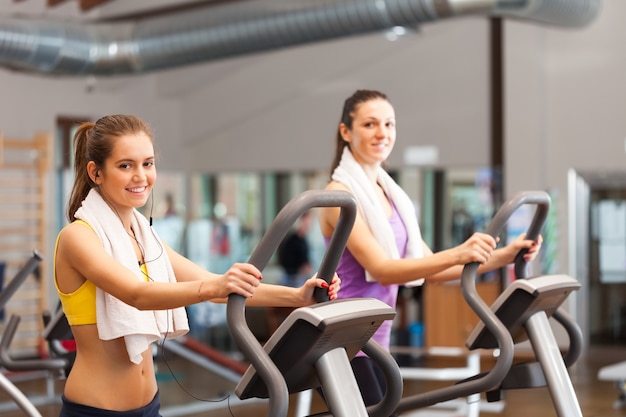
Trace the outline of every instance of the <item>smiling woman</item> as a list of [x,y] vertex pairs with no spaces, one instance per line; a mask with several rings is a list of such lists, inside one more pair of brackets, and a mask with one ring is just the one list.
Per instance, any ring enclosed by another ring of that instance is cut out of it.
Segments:
[[[337,273],[342,280],[341,298],[353,298],[374,297],[395,308],[400,285],[410,286],[421,285],[425,280],[435,283],[459,279],[464,265],[473,262],[480,263],[480,273],[496,269],[513,262],[520,250],[528,248],[527,261],[536,257],[539,246],[537,242],[520,238],[507,246],[496,250],[497,241],[489,234],[475,233],[454,248],[434,253],[422,239],[413,202],[385,170],[384,166],[396,142],[396,120],[394,108],[385,93],[373,90],[358,90],[345,100],[335,140],[336,152],[327,189],[349,191],[356,197],[358,212],[344,252],[339,262]],[[373,405],[381,400],[385,391],[385,382],[380,370],[370,358],[361,353],[350,361],[366,405]],[[328,242],[337,224],[340,214],[338,209],[326,207],[320,211],[320,224],[322,233]],[[385,348],[390,348],[391,322],[384,322],[372,338]]]
[[182,256],[161,239],[146,217],[136,210],[147,203],[157,177],[152,132],[143,120],[130,115],[109,115],[96,121],[80,124],[75,135],[75,180],[67,213],[70,223],[58,234],[54,265],[54,280],[63,308],[76,342],[76,359],[65,385],[61,417],[103,415],[103,410],[119,412],[116,416],[159,416],[159,396],[152,354],[151,344],[163,338],[172,338],[185,334],[189,329],[185,307],[206,301],[225,302],[229,294],[236,293],[246,297],[249,305],[297,307],[316,303],[313,295],[316,287],[326,288],[331,299],[336,298],[339,287],[338,278],[329,285],[322,279],[310,278],[299,288],[261,284],[261,272],[249,263],[235,263],[223,275],[209,272]]

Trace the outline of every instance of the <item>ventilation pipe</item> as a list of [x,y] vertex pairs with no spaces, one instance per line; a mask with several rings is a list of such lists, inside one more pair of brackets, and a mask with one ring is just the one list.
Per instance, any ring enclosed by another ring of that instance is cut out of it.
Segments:
[[553,26],[576,28],[590,23],[599,12],[601,0],[298,0],[278,1],[253,0],[220,5],[214,5],[196,10],[171,14],[164,18],[152,18],[131,22],[101,23],[77,23],[11,18],[0,19],[0,65],[16,70],[57,75],[107,75],[141,73],[314,42],[387,30],[398,26],[414,28],[423,23],[450,18],[480,15],[515,19]]

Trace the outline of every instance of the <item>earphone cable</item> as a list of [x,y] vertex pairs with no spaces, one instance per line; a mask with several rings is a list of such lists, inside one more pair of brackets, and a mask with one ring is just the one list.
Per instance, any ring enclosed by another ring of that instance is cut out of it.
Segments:
[[216,403],[226,401],[228,410],[231,417],[235,417],[232,409],[230,403],[230,398],[231,394],[228,394],[222,398],[214,399],[201,398],[195,395],[188,390],[181,382],[177,377],[174,372],[167,359],[167,356],[165,352],[165,342],[167,339],[167,335],[169,335],[169,320],[170,308],[167,311],[167,326],[165,334],[165,337],[162,338],[159,344],[160,351],[162,359],[169,371],[171,375],[181,389],[187,394],[191,397],[199,401],[205,402]]

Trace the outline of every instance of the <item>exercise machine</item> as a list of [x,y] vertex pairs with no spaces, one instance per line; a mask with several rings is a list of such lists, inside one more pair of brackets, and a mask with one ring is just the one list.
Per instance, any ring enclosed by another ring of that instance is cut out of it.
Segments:
[[[43,371],[47,373],[61,371],[67,367],[67,361],[61,358],[31,359],[15,359],[11,357],[9,349],[18,327],[20,320],[19,316],[12,314],[5,326],[4,331],[0,338],[0,364],[5,370],[14,372],[35,371]],[[48,395],[44,396],[27,396],[15,386],[12,382],[4,373],[0,373],[0,388],[7,393],[15,404],[19,408],[29,417],[42,417],[35,405],[50,403],[52,401],[58,401],[58,396],[54,395],[51,381],[49,378],[47,387]],[[0,309],[4,308],[10,299],[24,282],[30,274],[34,272],[43,258],[36,250],[10,282],[4,288],[0,293]]]
[[[396,363],[391,354],[370,339],[383,321],[394,319],[395,310],[377,299],[344,299],[330,302],[324,290],[317,289],[316,296],[318,304],[294,310],[262,347],[248,327],[245,320],[245,298],[236,294],[230,294],[227,307],[227,321],[236,343],[251,364],[234,391],[241,399],[254,398],[269,398],[268,416],[283,417],[288,414],[289,394],[321,388],[332,415],[342,417],[389,416],[402,396],[402,379]],[[351,194],[341,191],[323,191],[311,190],[300,194],[293,199],[280,211],[255,249],[248,261],[262,270],[288,231],[289,227],[306,211],[314,207],[341,207],[339,220],[318,270],[318,276],[330,282],[342,254],[356,216],[356,202]],[[361,349],[379,363],[387,381],[387,395],[379,404],[365,408],[349,362]]]
[[[576,279],[566,275],[546,275],[527,277],[527,270],[521,254],[515,261],[515,280],[492,305],[492,309],[509,330],[516,345],[528,340],[535,355],[535,360],[515,364],[497,388],[488,393],[488,399],[499,399],[503,391],[524,388],[547,387],[549,391],[558,416],[565,417],[583,416],[577,397],[567,370],[581,355],[583,343],[582,332],[574,319],[560,307],[571,293],[580,289],[580,284]],[[502,222],[504,218],[510,217],[515,208],[523,204],[537,204],[535,221],[543,225],[550,206],[550,197],[546,192],[520,193],[496,218],[495,222]],[[493,347],[493,341],[480,322],[467,340],[467,347],[472,349]],[[548,319],[552,318],[565,329],[569,339],[569,346],[566,352],[562,354]]]
[[[400,412],[485,391],[488,401],[499,401],[506,390],[548,386],[558,417],[583,417],[567,368],[576,361],[582,350],[582,332],[570,316],[559,308],[570,293],[580,288],[578,281],[566,275],[545,275],[527,278],[527,266],[522,251],[516,258],[514,268],[516,278],[503,292],[489,309],[476,292],[475,280],[478,263],[465,265],[460,285],[465,299],[481,319],[465,343],[469,350],[484,349],[497,349],[499,353],[496,363],[491,371],[465,379],[452,386],[402,399],[396,410]],[[537,206],[527,233],[527,239],[537,240],[550,208],[550,197],[546,192],[520,192],[501,207],[490,223],[486,232],[497,237],[510,217],[523,204],[532,204]],[[570,340],[569,350],[562,356],[549,322],[551,316],[564,327]],[[516,346],[529,339],[536,360],[512,365]]]
[[[409,346],[392,346],[390,350],[394,354],[407,354],[433,358],[465,358],[464,366],[440,367],[426,367],[406,365],[399,368],[404,382],[411,381],[435,381],[444,382],[457,381],[467,378],[473,377],[481,372],[481,357],[486,356],[478,350],[469,352],[465,347],[436,346],[427,348],[417,348]],[[464,398],[453,399],[432,405],[433,413],[440,417],[451,416],[478,417],[481,412],[494,413],[501,413],[505,407],[505,401],[489,401],[483,400],[480,392]],[[407,415],[417,417],[431,414],[430,410],[421,410]]]
[[[537,276],[528,279],[523,250],[515,260],[515,279],[489,308],[477,293],[475,282],[478,263],[466,264],[461,277],[462,295],[481,320],[466,343],[469,350],[492,349],[498,353],[495,364],[490,371],[469,377],[449,386],[399,399],[402,391],[401,378],[394,360],[372,340],[356,342],[350,330],[359,329],[358,333],[370,338],[378,321],[392,318],[393,314],[369,299],[355,299],[321,303],[294,311],[262,348],[244,323],[245,299],[231,294],[228,304],[228,323],[234,337],[251,364],[235,392],[242,398],[261,397],[270,399],[268,415],[279,417],[286,416],[289,393],[321,387],[329,407],[328,416],[386,416],[430,406],[462,397],[475,398],[475,394],[486,393],[489,401],[499,400],[504,390],[548,386],[559,417],[583,416],[566,368],[580,356],[582,336],[578,325],[560,307],[571,292],[579,289],[580,285],[575,279],[565,275]],[[349,363],[355,348],[359,346],[380,365],[387,379],[388,389],[380,404],[364,408]],[[527,239],[537,239],[548,215],[550,199],[546,192],[523,192],[503,204],[486,231],[494,237],[499,235],[510,216],[523,204],[535,204],[537,208],[527,233]],[[313,202],[304,202],[302,210],[288,207],[277,216],[278,227],[269,229],[249,261],[262,269],[284,233],[282,222],[291,224],[301,211],[310,207]],[[331,240],[338,247],[329,248],[325,256],[336,257],[325,266],[331,270],[320,270],[320,277],[331,277],[350,229],[346,226],[346,230],[336,230]],[[565,355],[561,355],[549,323],[551,316],[564,326],[570,338],[570,345]],[[513,365],[515,346],[528,339],[538,359],[532,362]],[[338,196],[324,199],[324,204],[342,206],[341,218],[351,216],[352,205]]]

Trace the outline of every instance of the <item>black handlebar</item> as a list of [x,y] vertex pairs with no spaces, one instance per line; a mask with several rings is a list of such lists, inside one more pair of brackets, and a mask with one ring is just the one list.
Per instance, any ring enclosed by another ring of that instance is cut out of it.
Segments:
[[[248,262],[254,265],[261,270],[265,267],[291,226],[304,212],[314,207],[341,207],[339,219],[319,268],[318,276],[330,283],[335,273],[336,268],[344,249],[356,217],[356,201],[350,193],[343,191],[331,191],[312,190],[303,192],[287,203],[278,214],[258,244],[250,257]],[[251,363],[268,388],[269,398],[269,406],[268,415],[272,417],[284,417],[288,414],[289,394],[285,381],[280,372],[251,331],[247,325],[245,317],[245,298],[237,294],[231,294],[228,299],[227,310],[227,320],[229,328],[240,350]],[[327,292],[317,287],[315,297],[318,302],[328,300]]]
[[[485,232],[495,237],[499,235],[507,221],[516,210],[523,205],[528,204],[535,204],[537,207],[533,218],[526,234],[526,239],[533,240],[537,240],[549,213],[551,199],[547,193],[542,191],[533,191],[529,192],[520,192],[503,204],[490,223]],[[523,248],[516,257],[514,263],[515,278],[527,278],[527,264],[523,256],[529,251]]]
[[[498,214],[504,219],[498,221],[498,223],[505,222],[516,209],[523,204],[536,204],[537,208],[532,222],[527,232],[526,239],[536,240],[538,237],[549,213],[550,205],[550,198],[548,194],[544,192],[528,192],[519,194],[508,202],[501,210]],[[582,333],[580,328],[572,317],[561,309],[553,312],[553,317],[559,324],[563,326],[570,340],[569,347],[564,356],[564,361],[568,367],[578,359],[582,353],[583,339]],[[527,278],[527,264],[523,256],[529,250],[523,249],[516,257],[514,265],[515,279]],[[499,233],[499,228],[498,231],[493,231],[492,235]],[[499,224],[494,224],[494,227]]]

